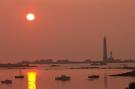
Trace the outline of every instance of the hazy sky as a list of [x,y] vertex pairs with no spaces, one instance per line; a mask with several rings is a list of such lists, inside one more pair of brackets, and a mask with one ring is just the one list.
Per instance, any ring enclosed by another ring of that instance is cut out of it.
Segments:
[[[9,62],[18,60],[29,59],[52,58],[56,58],[83,59],[87,58],[94,59],[101,59],[102,55],[102,40],[105,34],[108,40],[108,51],[113,50],[113,55],[117,58],[135,58],[135,0],[1,0],[0,3],[0,58],[1,62]],[[26,21],[25,16],[29,12],[33,12],[36,16],[36,20],[33,22]]]

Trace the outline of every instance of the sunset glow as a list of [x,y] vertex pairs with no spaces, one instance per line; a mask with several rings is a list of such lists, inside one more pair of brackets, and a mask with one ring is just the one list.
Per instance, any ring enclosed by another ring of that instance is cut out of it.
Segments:
[[35,15],[33,13],[29,13],[26,15],[26,19],[29,21],[31,21],[35,20]]
[[37,76],[36,72],[28,72],[28,89],[36,89],[36,76]]

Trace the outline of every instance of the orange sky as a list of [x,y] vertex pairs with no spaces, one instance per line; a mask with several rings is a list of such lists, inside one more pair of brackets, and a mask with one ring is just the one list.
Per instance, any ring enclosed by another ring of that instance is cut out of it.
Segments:
[[[135,58],[135,46],[134,48],[135,42],[134,36],[135,30],[135,0],[28,0],[30,1],[24,0],[1,0],[0,3],[0,58],[1,62],[8,62],[25,59],[29,59],[52,58],[60,58],[79,59],[83,59],[87,58],[94,59],[101,59],[102,55],[102,41],[104,34],[107,37],[109,50],[112,50],[115,57],[120,58]],[[25,20],[25,13],[33,12],[37,16],[35,22],[29,22]]]

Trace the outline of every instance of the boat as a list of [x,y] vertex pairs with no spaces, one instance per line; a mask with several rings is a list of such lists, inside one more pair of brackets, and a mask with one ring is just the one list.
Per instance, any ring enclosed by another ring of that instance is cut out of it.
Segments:
[[70,80],[70,76],[62,75],[60,76],[55,78],[55,80],[59,80],[64,81]]
[[24,75],[21,74],[21,70],[20,69],[20,74],[15,76],[15,78],[22,79],[24,78]]
[[0,82],[3,84],[12,84],[12,80],[4,80]]
[[56,64],[49,66],[51,67],[59,67],[61,65],[54,65]]
[[24,78],[24,76],[22,75],[19,75],[15,76],[15,78]]
[[87,77],[89,78],[87,79],[98,79],[99,77],[99,75],[92,75]]

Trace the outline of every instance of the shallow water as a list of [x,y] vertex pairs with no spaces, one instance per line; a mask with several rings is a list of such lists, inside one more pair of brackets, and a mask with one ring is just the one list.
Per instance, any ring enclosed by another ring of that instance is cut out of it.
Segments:
[[[61,69],[63,68],[57,69],[53,69],[45,70],[43,66],[42,65],[42,69],[41,67],[36,69],[25,69],[21,70],[25,77],[24,79],[15,79],[14,76],[19,74],[19,70],[17,69],[0,69],[0,80],[8,79],[12,79],[13,81],[13,83],[8,85],[2,84],[0,84],[0,89],[125,89],[128,85],[128,83],[135,80],[135,78],[131,77],[111,77],[107,75],[114,74],[130,71],[129,70],[121,69]],[[61,74],[65,74],[71,76],[71,80],[63,82],[61,81],[56,81],[55,78],[56,76],[60,76]],[[35,81],[34,79],[30,80],[28,80],[28,76],[27,73],[31,71],[33,71],[37,74],[35,77]],[[100,78],[98,79],[93,80],[89,80],[86,78],[90,75],[93,75],[95,74],[100,75]]]

